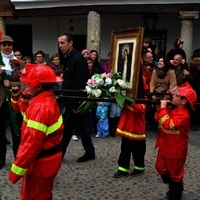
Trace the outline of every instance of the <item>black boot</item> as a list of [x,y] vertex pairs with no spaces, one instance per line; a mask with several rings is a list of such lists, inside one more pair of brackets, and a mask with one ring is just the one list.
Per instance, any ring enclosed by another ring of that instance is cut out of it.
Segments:
[[120,117],[115,117],[115,123],[114,121],[115,127],[115,129],[117,129]]
[[[171,182],[169,173],[168,173],[161,175],[161,177],[163,181],[163,183],[167,184],[171,184],[169,183]],[[169,189],[166,193],[167,198],[169,199],[170,197],[170,193],[171,195],[170,187]]]
[[6,155],[6,138],[4,137],[2,138],[0,138],[1,139],[0,142],[0,169],[5,165]]
[[116,129],[115,128],[115,123],[114,125],[115,121],[115,118],[111,118],[110,116],[109,121],[109,133],[111,137],[115,137],[116,136],[115,133]]
[[165,173],[167,174],[160,175],[163,181],[163,183],[168,184],[166,183],[170,183],[170,178],[169,173]]
[[169,188],[170,188],[169,199],[170,200],[181,200],[183,189],[184,191],[183,186],[183,182],[178,182],[170,181]]

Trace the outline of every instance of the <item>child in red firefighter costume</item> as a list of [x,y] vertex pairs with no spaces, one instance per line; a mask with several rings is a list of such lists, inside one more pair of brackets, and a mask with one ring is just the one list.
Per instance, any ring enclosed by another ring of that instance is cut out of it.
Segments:
[[[131,155],[131,153],[133,158],[134,164],[133,173],[132,171],[131,176],[137,176],[143,173],[145,169],[144,158],[146,151],[146,134],[145,109],[146,105],[142,104],[126,103],[122,111],[121,115],[116,132],[116,134],[122,137],[121,142],[121,152],[118,161],[118,171],[114,174],[114,178],[118,178],[129,175],[129,168]],[[137,97],[140,98],[144,98],[145,92],[144,87],[145,83],[144,81],[142,67],[140,67],[139,79],[138,84],[138,92]]]
[[157,171],[161,175],[163,182],[169,184],[169,190],[167,193],[168,198],[171,200],[180,200],[182,196],[183,188],[184,165],[186,160],[188,145],[188,133],[190,129],[190,108],[194,109],[194,105],[197,99],[197,96],[195,92],[187,82],[181,86],[177,86],[171,89],[170,92],[173,96],[171,102],[174,108],[167,108],[167,103],[170,100],[161,100],[161,106],[157,111],[155,115],[156,119],[159,124],[159,132],[156,143],[156,148],[158,148],[158,153],[156,162],[155,166]]
[[23,122],[21,136],[21,141],[17,155],[10,172],[9,179],[13,184],[23,177],[21,191],[21,200],[51,200],[53,199],[52,195],[53,183],[56,176],[60,168],[62,160],[61,141],[64,127],[60,110],[51,88],[54,83],[62,81],[60,77],[56,77],[55,73],[50,66],[33,64],[33,65],[25,65],[25,75],[19,79],[24,85],[21,96],[19,97],[19,92],[12,92],[12,104],[15,110],[21,110],[23,117]]

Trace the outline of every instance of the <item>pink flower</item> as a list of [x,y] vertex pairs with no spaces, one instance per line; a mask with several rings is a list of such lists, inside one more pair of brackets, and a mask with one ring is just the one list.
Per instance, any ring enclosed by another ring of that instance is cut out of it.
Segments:
[[113,74],[111,73],[107,73],[106,76],[108,78],[112,78]]
[[88,79],[87,83],[85,84],[90,85],[92,84],[91,79]]
[[97,83],[96,79],[92,78],[87,81],[87,85],[92,85],[97,84]]
[[96,84],[97,84],[97,80],[93,78],[92,77],[91,81],[93,85]]

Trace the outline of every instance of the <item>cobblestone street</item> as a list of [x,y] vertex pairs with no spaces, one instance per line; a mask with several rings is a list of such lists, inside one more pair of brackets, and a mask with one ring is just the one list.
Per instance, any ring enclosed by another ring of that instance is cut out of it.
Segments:
[[[77,158],[83,155],[84,151],[80,139],[77,141],[71,141],[60,170],[56,178],[53,191],[54,195],[54,200],[112,200],[116,199],[123,200],[161,200],[166,199],[165,195],[168,188],[166,185],[162,183],[160,176],[156,172],[154,166],[156,155],[154,148],[156,133],[149,131],[147,133],[147,150],[145,158],[146,164],[146,170],[144,174],[138,177],[130,177],[115,179],[111,176],[117,171],[117,162],[120,151],[120,137],[94,138],[93,136],[93,140],[96,151],[96,159],[94,160],[83,163],[76,163]],[[191,131],[190,134],[189,151],[187,161],[185,167],[184,191],[183,200],[200,200],[200,132],[196,131]],[[13,159],[11,148],[10,144],[7,150],[7,157],[6,166],[0,170],[0,195],[2,200],[15,200],[19,199],[20,182],[15,185],[10,184],[7,179],[9,169]],[[134,164],[131,160],[130,170]]]

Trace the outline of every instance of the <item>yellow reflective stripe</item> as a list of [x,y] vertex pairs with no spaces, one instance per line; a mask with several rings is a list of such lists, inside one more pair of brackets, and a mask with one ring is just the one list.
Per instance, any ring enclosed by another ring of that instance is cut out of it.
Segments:
[[12,172],[20,176],[23,176],[26,172],[28,170],[17,166],[14,164],[12,164],[11,169]]
[[11,98],[11,102],[15,104],[19,103],[17,102],[19,101],[16,101]]
[[[128,105],[126,105],[126,108],[132,111],[134,111],[136,110],[132,107]],[[145,110],[145,106],[146,105],[142,104],[144,110],[142,112],[146,111]]]
[[171,130],[165,129],[161,126],[159,127],[167,134],[180,134],[180,131],[175,130]]
[[[21,111],[22,116],[24,117],[25,113]],[[23,118],[24,119],[24,118]],[[24,120],[25,121],[25,120]]]
[[145,167],[140,167],[134,166],[134,169],[141,170],[145,170]]
[[59,129],[62,124],[63,120],[62,116],[61,114],[57,122],[52,125],[51,126],[47,128],[47,132],[46,133],[47,135],[52,133]]
[[27,123],[27,127],[28,127],[44,132],[45,134],[47,130],[47,126],[39,122],[37,122],[33,120],[28,120]]
[[172,120],[170,120],[169,127],[169,131],[168,129],[164,129],[162,125],[166,120],[170,119],[170,116],[167,114],[165,115],[159,120],[160,126],[165,133],[170,134],[180,134],[180,131],[175,130],[175,128],[174,124]]
[[129,172],[129,170],[122,167],[118,167],[118,170],[125,172]]
[[126,105],[127,109],[131,110],[132,111],[136,110],[132,107],[128,105]]
[[145,138],[146,134],[138,135],[139,134],[135,134],[128,132],[120,130],[122,129],[117,128],[117,132],[118,132],[124,135],[134,138]]
[[27,127],[33,128],[35,129],[43,132],[47,135],[48,135],[54,132],[59,129],[62,124],[63,120],[62,115],[60,115],[60,118],[59,116],[58,121],[49,127],[42,123],[32,120],[27,119],[26,115],[24,113],[24,118],[23,118],[26,123],[27,123]]
[[171,119],[170,124],[170,129],[175,131],[175,127],[173,121]]
[[170,118],[168,114],[167,114],[163,116],[159,121],[160,124],[162,124],[167,120]]
[[25,113],[23,113],[23,120],[27,123],[28,120]]

